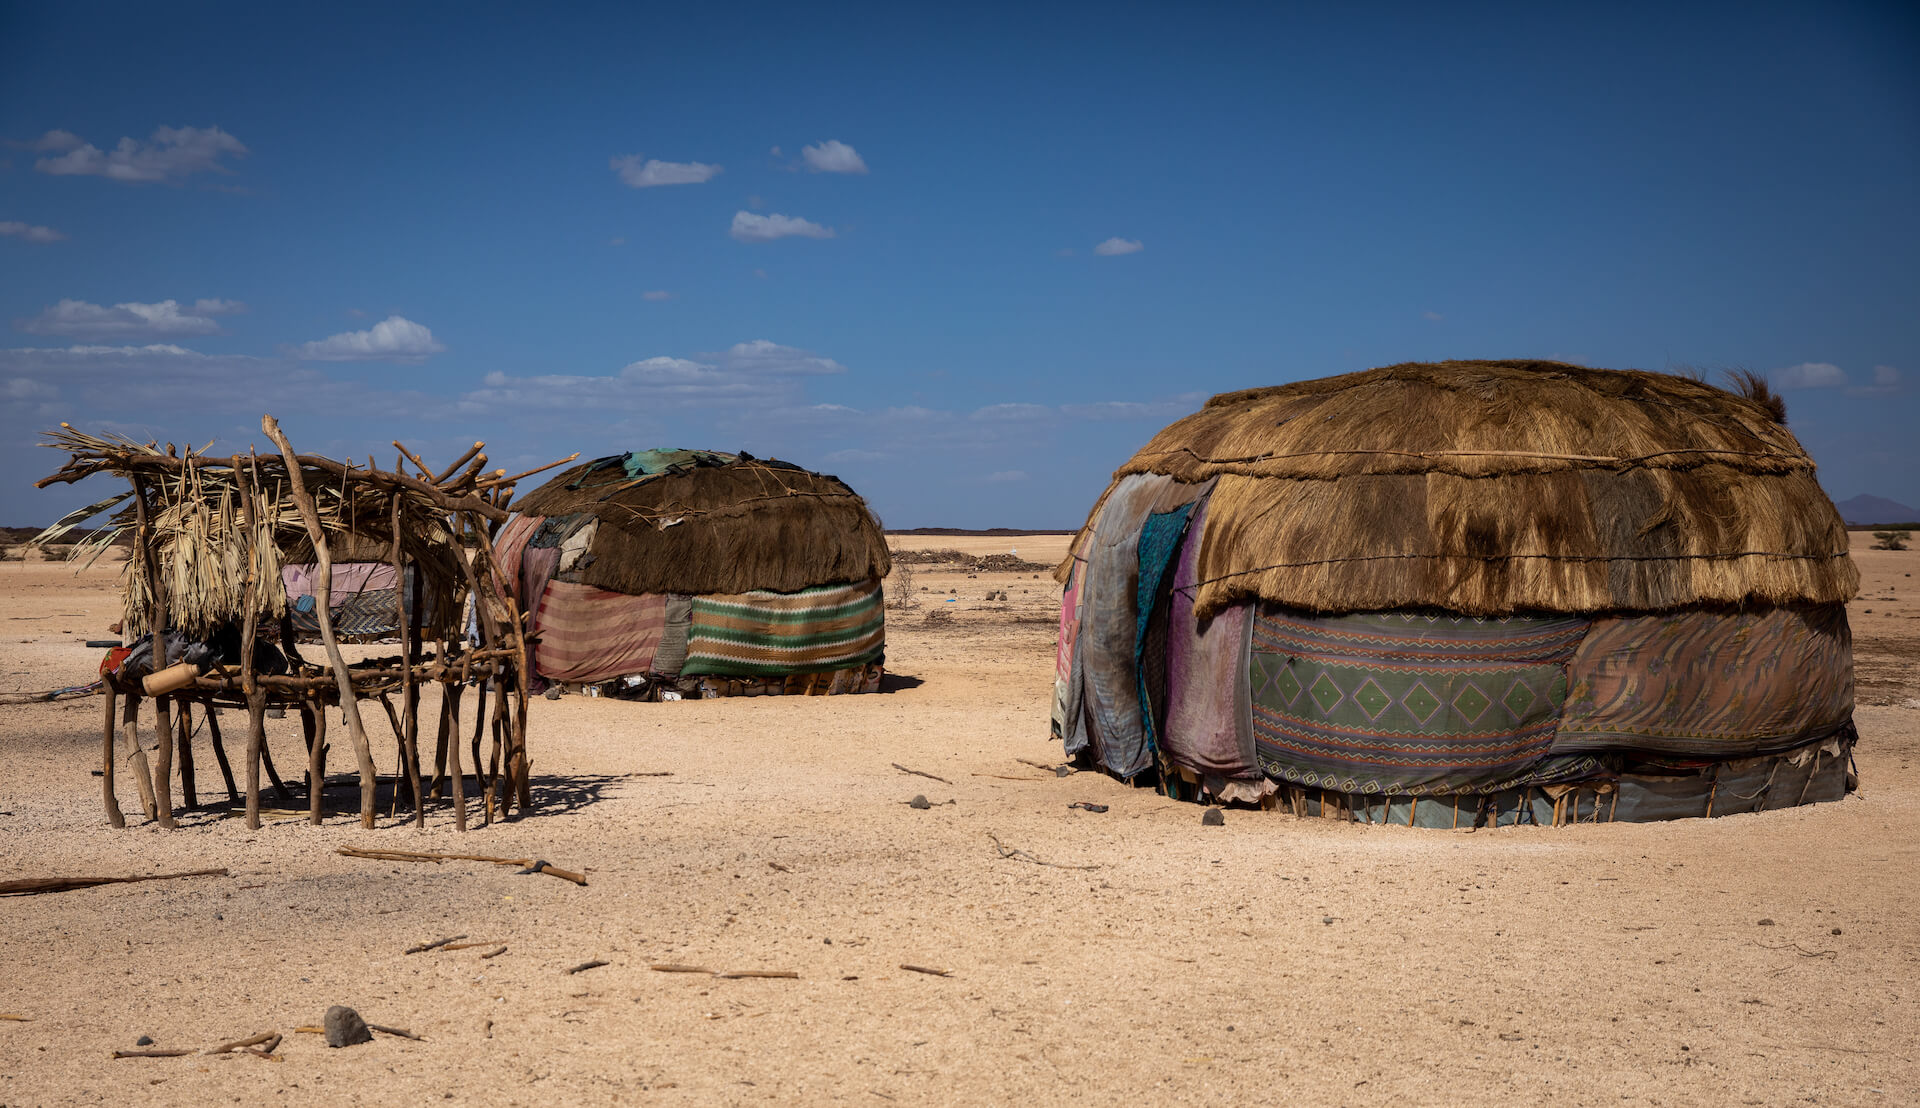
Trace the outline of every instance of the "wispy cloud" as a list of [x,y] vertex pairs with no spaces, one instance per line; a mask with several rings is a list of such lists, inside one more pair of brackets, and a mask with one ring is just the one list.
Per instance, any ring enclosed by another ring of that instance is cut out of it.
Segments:
[[820,144],[804,146],[801,154],[808,171],[820,173],[866,174],[870,171],[862,158],[852,146],[838,140],[829,140]]
[[730,231],[731,236],[738,241],[751,243],[766,242],[788,237],[823,239],[835,237],[835,233],[832,229],[802,218],[780,214],[762,215],[742,210],[734,216]]
[[979,408],[972,413],[970,418],[977,421],[1011,421],[1028,422],[1046,419],[1054,415],[1054,409],[1046,406],[1028,403],[1000,403]]
[[129,183],[177,182],[200,172],[231,173],[221,159],[246,156],[248,149],[238,139],[216,126],[175,128],[162,126],[145,143],[124,136],[112,151],[104,151],[69,131],[48,131],[33,147],[50,155],[36,160],[34,169],[52,175],[94,175]]
[[1871,385],[1852,386],[1845,389],[1845,394],[1849,396],[1869,396],[1890,394],[1900,392],[1903,384],[1900,371],[1895,367],[1887,365],[1876,365],[1873,369],[1873,381]]
[[666,406],[717,405],[733,409],[794,405],[799,397],[799,381],[808,377],[843,374],[848,368],[835,360],[812,352],[762,339],[738,343],[723,351],[702,353],[692,357],[655,356],[632,362],[613,374],[515,377],[500,373],[488,374],[481,389],[467,393],[458,403],[463,412],[503,409],[627,410],[650,411]]
[[1093,253],[1100,256],[1116,256],[1127,255],[1140,252],[1144,249],[1143,242],[1136,240],[1131,240],[1120,237],[1112,237],[1099,243],[1093,249]]
[[36,243],[49,243],[64,240],[67,236],[56,230],[45,226],[33,225],[17,221],[0,221],[0,236],[18,237],[26,241]]
[[318,361],[357,361],[380,360],[415,363],[445,350],[445,346],[434,339],[429,328],[394,314],[367,330],[338,333],[325,339],[305,343],[294,349],[294,355],[301,360]]
[[1436,322],[1444,320],[1445,316],[1441,313],[1432,310],[1422,311],[1422,318],[1431,322]]
[[649,159],[644,160],[639,154],[612,157],[609,164],[623,183],[636,189],[661,186],[704,183],[724,171],[721,165],[695,162],[680,163]]
[[642,299],[651,302],[657,302],[669,300],[673,298],[673,293],[666,290],[651,290],[642,293]]
[[234,300],[202,299],[186,305],[171,299],[153,303],[125,302],[108,307],[80,300],[64,299],[29,319],[15,321],[16,328],[31,334],[64,336],[96,340],[218,334],[222,329],[214,317],[243,311],[246,305]]
[[1784,389],[1799,389],[1845,387],[1849,381],[1845,372],[1837,366],[1829,363],[1802,363],[1797,365],[1778,370],[1771,375],[1774,383]]

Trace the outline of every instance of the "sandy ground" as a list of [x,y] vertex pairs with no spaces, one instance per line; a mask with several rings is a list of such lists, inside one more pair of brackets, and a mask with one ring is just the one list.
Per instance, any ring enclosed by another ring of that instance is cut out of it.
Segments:
[[[1019,760],[1046,761],[1055,586],[1044,576],[915,565],[916,610],[889,613],[889,692],[873,696],[634,704],[573,696],[532,706],[536,815],[456,836],[444,810],[426,828],[277,822],[251,833],[228,810],[204,736],[198,754],[202,809],[183,814],[181,831],[105,827],[99,801],[97,699],[8,708],[0,729],[0,876],[133,874],[228,866],[233,876],[0,899],[0,1012],[28,1018],[0,1021],[0,1105],[123,1103],[854,1103],[1136,1102],[1910,1104],[1920,1086],[1920,770],[1915,584],[1918,554],[1858,551],[1868,584],[1853,609],[1861,671],[1859,794],[1839,804],[1705,821],[1468,833],[1343,825],[1240,810],[1205,828],[1200,811],[1090,773],[1057,778]],[[88,680],[117,605],[109,573],[0,564],[0,689],[41,690]],[[337,856],[348,843],[537,857],[590,872],[587,888],[482,864],[400,865]],[[338,1002],[422,1036],[338,1050],[295,1030]],[[271,1028],[288,1035],[273,1061],[238,1055],[108,1060],[146,1034],[161,1048],[205,1047]],[[1053,560],[1066,540],[913,538],[900,543]],[[733,979],[653,971],[652,962],[799,973],[798,979]],[[481,948],[407,955],[408,946],[456,934],[508,947],[488,961]],[[282,769],[299,764],[292,720],[271,735]]]

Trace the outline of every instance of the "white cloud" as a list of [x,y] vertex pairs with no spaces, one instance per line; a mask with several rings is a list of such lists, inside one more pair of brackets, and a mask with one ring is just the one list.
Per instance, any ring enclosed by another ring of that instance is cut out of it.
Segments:
[[985,480],[991,483],[1002,483],[1019,482],[1028,480],[1029,476],[1025,471],[1017,470],[1008,470],[1006,471],[998,471],[988,474]]
[[0,236],[17,236],[29,242],[40,243],[49,243],[59,241],[67,238],[63,233],[48,227],[29,224],[17,221],[0,221]]
[[1101,256],[1117,256],[1137,253],[1144,249],[1143,243],[1137,240],[1131,240],[1119,237],[1112,237],[1097,244],[1093,249],[1094,254]]
[[633,188],[637,188],[704,183],[724,171],[720,165],[694,162],[679,163],[642,159],[641,154],[611,157],[610,166],[618,175],[622,182]]
[[838,140],[829,140],[817,145],[803,146],[802,155],[808,169],[813,172],[852,174],[868,174],[868,166],[854,148]]
[[670,291],[662,290],[650,290],[642,293],[642,299],[646,301],[655,302],[664,301],[672,299],[673,295]]
[[973,412],[970,418],[979,421],[1033,421],[1047,418],[1053,414],[1053,409],[1045,406],[1028,403],[1001,403],[980,408]]
[[1422,313],[1422,318],[1428,321],[1436,322],[1444,320],[1444,315],[1438,312],[1427,310]]
[[1204,393],[1187,393],[1149,402],[1106,401],[1062,405],[1061,410],[1068,417],[1091,422],[1111,422],[1129,420],[1151,420],[1166,422],[1198,409],[1208,396]]
[[1845,396],[1871,396],[1893,394],[1901,391],[1902,384],[1900,371],[1896,367],[1885,365],[1876,365],[1873,370],[1873,383],[1869,385],[1849,387],[1845,389]]
[[[848,372],[845,365],[805,350],[764,340],[754,340],[691,358],[656,356],[632,362],[611,375],[551,375],[517,378],[494,372],[483,380],[484,387],[461,398],[460,410],[473,413],[497,408],[652,411],[664,405],[687,406],[714,404],[736,408],[790,405],[798,398],[800,378]],[[853,412],[835,405],[824,405],[814,416]]]
[[215,299],[200,299],[187,306],[171,299],[155,303],[126,302],[107,307],[80,300],[64,299],[30,319],[15,321],[16,328],[32,334],[68,336],[85,339],[111,339],[132,337],[218,334],[222,329],[213,317],[243,311],[246,306],[238,301]]
[[294,349],[295,356],[304,360],[337,361],[384,360],[415,362],[444,351],[445,347],[434,339],[429,328],[394,314],[368,330],[339,333],[322,340],[308,342]]
[[832,238],[836,234],[832,229],[799,217],[790,217],[782,214],[760,215],[742,210],[733,217],[730,233],[733,238],[742,242],[765,242],[787,237],[803,237],[819,239]]
[[39,151],[60,153],[36,160],[35,169],[53,175],[95,175],[133,184],[179,180],[200,172],[232,172],[220,160],[227,156],[242,157],[249,153],[245,144],[216,126],[175,128],[161,126],[146,143],[124,136],[111,152],[105,152],[68,131],[50,131],[34,144]]
[[616,247],[625,246],[626,240],[624,236],[613,236],[606,241],[608,245]]
[[1847,376],[1839,367],[1826,363],[1801,363],[1801,364],[1775,371],[1772,375],[1775,384],[1784,389],[1795,389],[1841,387],[1847,385]]
[[[189,413],[198,435],[209,410],[237,413],[256,420],[262,410],[285,413],[296,408],[306,413],[366,411],[369,392],[357,382],[337,381],[278,359],[235,355],[208,355],[170,343],[140,345],[75,345],[63,348],[0,348],[0,387],[12,395],[44,396],[44,389],[13,383],[26,379],[69,396],[79,407],[57,417],[80,420],[82,413],[95,422],[107,411],[132,412],[147,421],[166,413]],[[246,389],[233,388],[235,380],[246,381]]]

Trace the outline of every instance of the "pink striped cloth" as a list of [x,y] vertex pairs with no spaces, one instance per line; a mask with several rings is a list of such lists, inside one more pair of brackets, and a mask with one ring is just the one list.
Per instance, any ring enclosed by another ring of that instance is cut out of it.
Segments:
[[587,683],[649,671],[666,628],[666,597],[659,594],[634,596],[580,584],[554,580],[546,585],[533,623],[536,636],[534,671],[550,681]]
[[[347,594],[371,591],[395,589],[398,578],[395,569],[390,563],[336,563],[331,566],[331,599],[334,604],[342,603]],[[318,596],[318,563],[282,565],[283,584],[289,597]]]

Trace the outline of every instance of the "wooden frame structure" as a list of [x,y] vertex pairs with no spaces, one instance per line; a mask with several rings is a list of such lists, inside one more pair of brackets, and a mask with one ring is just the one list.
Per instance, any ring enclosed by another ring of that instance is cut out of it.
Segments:
[[[148,818],[174,828],[172,783],[176,733],[183,800],[197,807],[191,743],[193,707],[201,709],[231,799],[240,800],[216,719],[218,708],[245,709],[250,720],[244,765],[247,825],[260,827],[259,772],[263,762],[284,803],[289,796],[267,753],[264,722],[269,706],[294,707],[301,715],[308,753],[308,819],[318,825],[324,810],[327,705],[339,706],[358,762],[361,826],[375,827],[377,773],[359,705],[379,700],[395,733],[397,762],[392,811],[397,811],[404,784],[416,825],[424,825],[427,804],[449,786],[456,829],[467,829],[460,704],[468,684],[478,684],[470,748],[486,821],[532,808],[527,747],[528,640],[524,617],[506,591],[491,541],[519,480],[551,465],[513,476],[486,470],[482,442],[437,473],[402,445],[392,470],[296,453],[270,414],[261,425],[279,453],[227,455],[83,434],[65,423],[42,444],[69,452],[71,459],[37,488],[108,472],[128,480],[130,489],[68,515],[33,540],[45,544],[102,512],[120,509],[73,557],[83,559],[129,531],[133,547],[125,574],[123,634],[128,641],[158,628],[206,639],[238,630],[238,662],[217,660],[176,689],[152,695],[157,750],[151,769],[137,736],[142,684],[104,675],[102,743],[103,801],[111,825],[126,825],[115,794],[116,706],[123,729],[126,759]],[[331,614],[332,542],[381,547],[393,568],[400,654],[348,664],[341,652]],[[315,601],[324,662],[302,660],[293,644],[280,568],[290,554],[317,562]],[[423,796],[418,747],[420,690],[431,681],[442,688],[433,781]],[[287,672],[257,673],[263,619],[279,616]],[[167,634],[151,635],[151,675],[169,667]],[[479,760],[492,687],[490,761]]]

